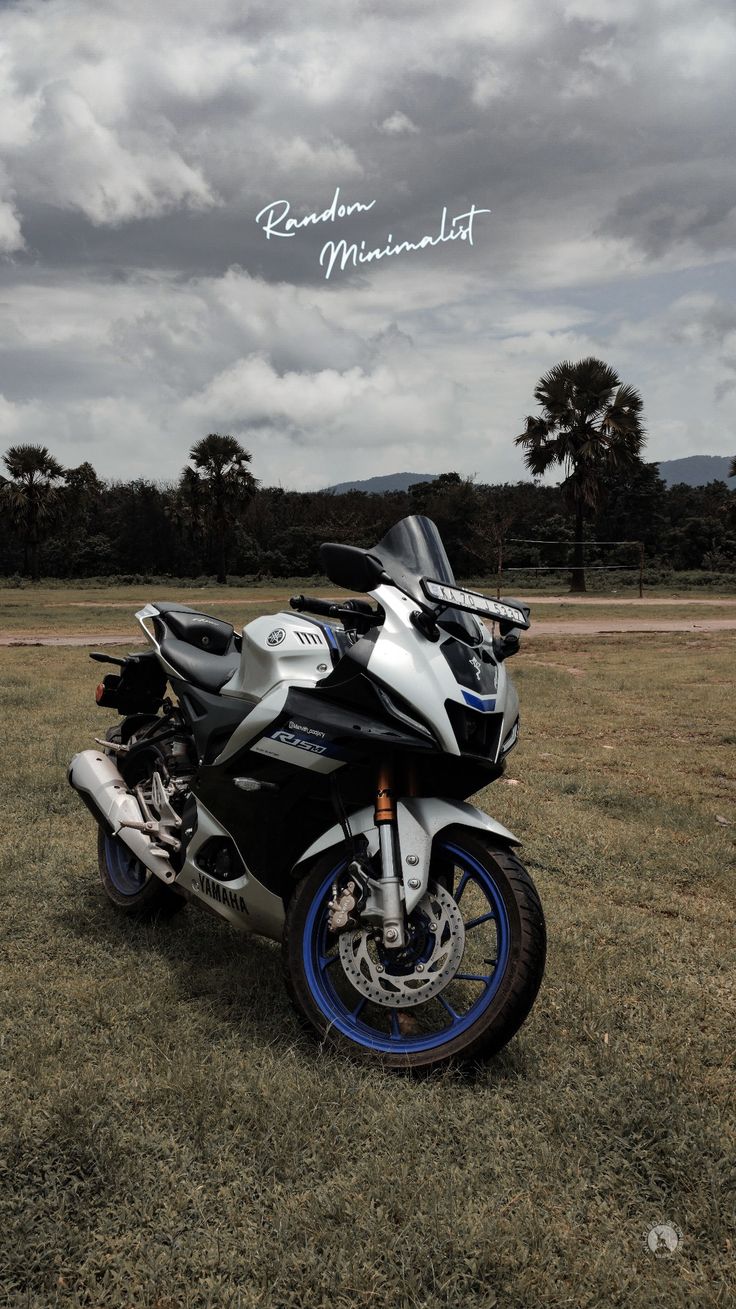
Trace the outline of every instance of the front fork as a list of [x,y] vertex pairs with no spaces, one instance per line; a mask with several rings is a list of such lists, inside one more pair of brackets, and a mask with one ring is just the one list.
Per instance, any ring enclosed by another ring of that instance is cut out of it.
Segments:
[[[404,901],[402,897],[401,854],[395,792],[395,771],[392,763],[386,762],[379,767],[377,778],[373,822],[378,834],[378,850],[381,866],[380,877],[369,877],[367,886],[358,861],[348,865],[348,875],[353,874],[341,891],[337,881],[333,883],[332,898],[329,904],[329,928],[332,933],[342,931],[351,923],[357,900],[362,895],[357,883],[363,883],[363,905],[359,915],[362,922],[380,931],[385,949],[398,950],[406,944]],[[417,795],[413,770],[409,769],[404,780],[407,795]],[[406,862],[412,865],[419,864],[419,855],[410,853]],[[412,879],[410,885],[417,888],[420,884],[419,879]]]
[[393,767],[383,764],[379,770],[374,815],[375,824],[378,831],[382,873],[378,890],[382,902],[383,920],[383,942],[387,949],[399,949],[405,945],[405,928],[401,893],[402,881],[400,874],[400,855],[396,815]]

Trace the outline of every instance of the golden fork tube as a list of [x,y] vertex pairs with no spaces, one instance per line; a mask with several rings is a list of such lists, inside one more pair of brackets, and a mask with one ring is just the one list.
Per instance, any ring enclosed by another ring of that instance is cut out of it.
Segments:
[[379,767],[377,783],[374,818],[376,825],[395,822],[396,817],[394,799],[394,781],[393,768],[388,764],[384,763]]
[[380,885],[380,894],[383,912],[383,941],[386,949],[399,949],[405,944],[404,920],[401,895],[402,882],[399,873],[399,861],[397,855],[397,839],[393,768],[384,762],[378,770],[374,818],[378,831],[382,870]]

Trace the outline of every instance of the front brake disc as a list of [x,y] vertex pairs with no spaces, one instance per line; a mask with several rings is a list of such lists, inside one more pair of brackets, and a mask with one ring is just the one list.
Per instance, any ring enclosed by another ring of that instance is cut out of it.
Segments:
[[400,971],[391,971],[393,952],[383,950],[380,954],[368,929],[346,930],[339,936],[339,953],[344,972],[355,989],[368,999],[382,1006],[402,1008],[419,1004],[438,994],[452,980],[460,965],[464,953],[465,935],[463,919],[455,900],[442,886],[436,885],[421,898],[412,915],[423,916],[429,925],[427,936],[428,947],[413,965],[404,962]]

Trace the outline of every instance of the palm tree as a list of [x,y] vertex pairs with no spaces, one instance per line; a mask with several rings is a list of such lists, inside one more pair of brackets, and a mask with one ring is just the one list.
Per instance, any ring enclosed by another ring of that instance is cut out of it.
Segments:
[[10,479],[0,479],[0,494],[3,505],[22,535],[24,550],[24,574],[30,573],[32,580],[39,580],[39,548],[41,526],[52,518],[58,503],[57,483],[64,477],[64,469],[44,445],[20,444],[9,448],[3,458]]
[[240,512],[255,493],[258,483],[247,467],[251,460],[251,455],[233,436],[213,433],[197,442],[191,447],[189,458],[193,467],[185,467],[180,478],[180,493],[190,512],[195,529],[206,524],[206,535],[211,552],[217,556],[217,582],[225,584],[227,573],[227,548],[230,531]]
[[565,361],[555,366],[540,379],[533,393],[542,410],[540,415],[527,417],[525,431],[515,438],[515,444],[525,447],[525,464],[536,478],[559,464],[566,474],[561,486],[574,513],[574,548],[570,591],[586,591],[583,546],[585,512],[597,507],[607,473],[639,464],[645,436],[642,420],[643,400],[633,387],[622,384],[615,370],[601,360],[590,357],[575,363]]

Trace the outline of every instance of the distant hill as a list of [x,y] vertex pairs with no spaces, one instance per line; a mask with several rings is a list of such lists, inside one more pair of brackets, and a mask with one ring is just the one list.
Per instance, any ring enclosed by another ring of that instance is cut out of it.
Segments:
[[727,481],[732,487],[736,486],[736,478],[727,478],[731,462],[728,456],[702,455],[696,455],[687,457],[659,462],[660,475],[667,485],[682,483],[692,486],[705,485],[715,480]]
[[[715,480],[727,481],[731,487],[736,487],[736,478],[727,478],[731,460],[728,456],[694,455],[688,457],[659,461],[659,473],[667,485],[682,483],[692,486],[705,485]],[[401,472],[388,475],[378,476],[363,480],[347,481],[324,488],[329,493],[338,494],[354,490],[376,494],[388,492],[406,491],[412,484],[435,481],[438,474]]]
[[327,492],[338,494],[355,490],[377,494],[394,491],[406,491],[411,485],[421,482],[430,482],[436,479],[436,474],[403,472],[382,476],[378,476],[363,480],[345,482],[325,488]]

